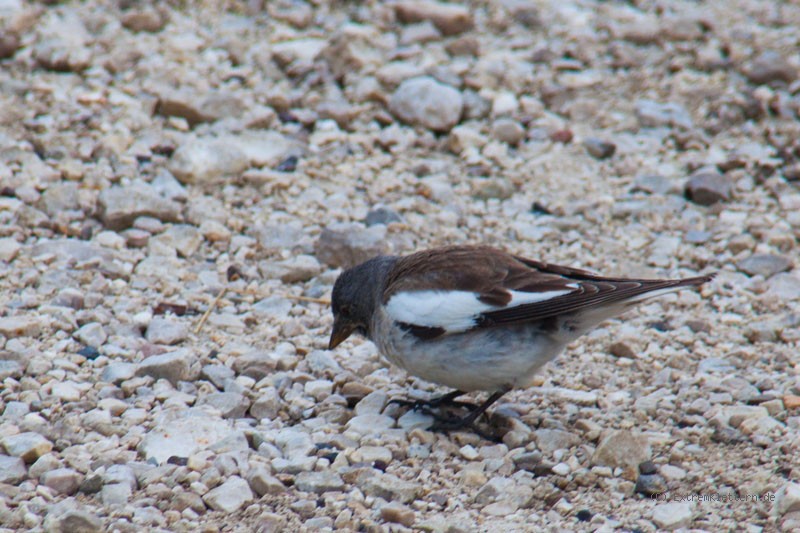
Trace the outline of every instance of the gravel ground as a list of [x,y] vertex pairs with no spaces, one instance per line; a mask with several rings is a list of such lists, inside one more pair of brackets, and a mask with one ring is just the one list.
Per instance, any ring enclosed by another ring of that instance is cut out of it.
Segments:
[[[71,2],[0,0],[0,524],[4,531],[265,531],[298,530],[430,531],[797,530],[800,526],[800,367],[796,362],[800,338],[800,149],[799,4],[766,0],[622,2],[496,0],[445,4],[411,1],[140,2],[135,0]],[[443,392],[385,364],[368,341],[353,340],[332,352],[325,350],[331,319],[325,300],[340,269],[378,253],[465,242],[496,244],[523,255],[624,276],[683,276],[719,271],[708,286],[651,302],[585,336],[543,372],[537,386],[507,395],[486,424],[498,443],[468,432],[433,434],[428,417],[387,404],[387,399]]]

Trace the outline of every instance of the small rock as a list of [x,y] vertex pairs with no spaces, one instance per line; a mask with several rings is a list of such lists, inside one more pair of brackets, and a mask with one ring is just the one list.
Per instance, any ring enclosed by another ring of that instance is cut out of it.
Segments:
[[793,409],[800,408],[800,396],[794,395],[784,395],[782,399],[785,409]]
[[532,433],[539,449],[544,453],[551,454],[555,451],[561,449],[568,449],[581,443],[580,437],[566,431],[554,429],[539,429]]
[[113,186],[102,191],[98,198],[100,217],[106,227],[112,230],[121,230],[129,227],[138,217],[150,216],[166,222],[177,222],[181,216],[181,209],[180,205],[159,195],[152,186],[141,183],[129,186]]
[[765,278],[769,278],[776,274],[790,270],[792,267],[792,261],[788,258],[784,256],[771,254],[755,254],[737,263],[737,268],[741,271],[751,276],[760,275]]
[[234,513],[253,500],[253,494],[247,482],[239,476],[233,476],[218,487],[209,491],[203,496],[203,500],[211,509],[228,513]]
[[188,336],[188,328],[181,322],[169,318],[156,316],[149,323],[145,336],[148,341],[155,344],[171,345],[183,342]]
[[525,138],[526,132],[524,128],[518,121],[504,117],[496,119],[492,125],[492,135],[497,139],[510,145],[515,146],[517,145]]
[[392,427],[395,420],[388,416],[379,414],[364,414],[352,418],[347,422],[346,426],[348,430],[353,431],[362,435],[367,435],[381,432]]
[[74,402],[80,400],[82,396],[82,391],[75,382],[69,381],[55,383],[52,388],[52,395],[57,398],[65,402]]
[[555,474],[563,477],[568,475],[571,471],[570,466],[563,462],[555,465],[550,469]]
[[241,394],[233,392],[220,392],[213,393],[203,397],[199,400],[198,405],[209,405],[219,410],[223,418],[243,418],[250,405],[249,400]]
[[61,468],[49,471],[42,475],[40,482],[59,493],[67,495],[72,495],[76,493],[83,479],[83,475],[70,468]]
[[395,211],[387,207],[378,205],[368,212],[364,221],[367,227],[373,226],[378,224],[387,225],[396,222],[402,222],[402,217]]
[[112,362],[103,368],[101,376],[101,380],[105,382],[117,384],[132,378],[136,375],[137,365],[125,362]]
[[588,153],[597,159],[607,159],[613,156],[616,151],[616,145],[610,142],[609,142],[594,138],[586,138],[583,143]]
[[38,479],[45,473],[63,466],[61,462],[53,453],[46,453],[40,457],[32,464],[28,470],[28,474],[31,479]]
[[780,54],[774,51],[765,51],[754,59],[744,70],[744,73],[750,82],[761,85],[776,82],[792,83],[797,77],[797,71],[794,66],[790,63]]
[[137,9],[133,9],[124,13],[121,18],[121,22],[124,27],[135,32],[157,32],[162,30],[166,23],[167,17],[160,11],[148,6]]
[[0,238],[0,261],[11,262],[17,255],[22,246],[16,239],[12,238]]
[[673,183],[667,178],[663,176],[655,174],[645,174],[641,175],[638,175],[634,180],[632,192],[636,192],[641,191],[650,194],[663,195],[669,193],[673,188]]
[[632,359],[636,359],[637,355],[634,349],[627,343],[623,341],[619,341],[612,344],[609,348],[609,352],[616,357]]
[[41,320],[36,317],[14,316],[0,318],[0,334],[6,338],[25,337],[37,337],[41,331]]
[[107,339],[107,335],[102,325],[97,322],[91,322],[84,325],[73,334],[74,337],[83,344],[91,347],[98,348],[104,344]]
[[97,516],[87,511],[77,509],[73,509],[62,513],[49,513],[45,521],[45,527],[46,531],[54,533],[100,533],[103,529],[103,524],[101,519]]
[[0,37],[0,59],[7,59],[13,57],[16,52],[20,47],[21,43],[18,35],[10,32],[4,32]]
[[387,465],[393,460],[393,454],[388,448],[381,446],[362,446],[353,452],[351,458],[353,462],[362,462],[370,464],[378,463],[387,464]]
[[17,485],[27,477],[27,472],[25,463],[21,458],[4,455],[0,455],[0,483],[5,483],[13,485]]
[[333,388],[333,382],[329,380],[313,380],[305,383],[304,388],[304,393],[312,397],[317,401],[321,401],[331,395]]
[[32,432],[25,432],[19,434],[6,437],[2,440],[2,444],[8,454],[12,456],[21,458],[25,462],[30,464],[43,455],[51,451],[53,447],[52,443],[40,434]]
[[635,112],[641,126],[644,127],[674,127],[686,129],[691,129],[693,125],[692,118],[685,108],[676,103],[660,103],[649,100],[640,100],[636,103]]
[[686,471],[679,467],[673,465],[665,464],[660,469],[660,473],[665,479],[670,480],[675,480],[677,481],[683,479],[688,475]]
[[668,530],[673,530],[687,527],[691,524],[694,514],[694,507],[691,502],[671,502],[657,505],[654,509],[652,515],[652,519],[656,526]]
[[100,491],[100,498],[104,506],[121,505],[126,504],[130,499],[133,492],[131,486],[125,483],[113,483],[109,484],[105,484]]
[[769,297],[773,297],[779,300],[788,302],[797,301],[800,297],[800,278],[792,273],[777,273],[767,280],[767,290],[765,294]]
[[782,486],[777,492],[773,509],[777,516],[782,516],[788,513],[800,511],[800,484],[791,482]]
[[389,248],[386,241],[386,227],[382,225],[367,227],[352,223],[334,223],[324,229],[315,243],[314,251],[317,258],[330,266],[348,268],[374,257],[388,252]]
[[629,479],[634,479],[637,474],[639,464],[650,459],[651,451],[650,445],[644,437],[635,434],[628,430],[617,430],[611,432],[600,441],[592,457],[592,464],[614,468],[620,467],[626,470]]
[[416,23],[430,20],[444,35],[452,35],[464,32],[473,27],[473,18],[469,9],[463,5],[423,0],[405,0],[395,4],[395,9],[398,19],[404,23]]
[[272,386],[259,390],[259,395],[255,402],[250,406],[250,415],[257,419],[273,419],[276,417],[281,405],[281,400],[276,389]]
[[292,283],[305,282],[315,277],[321,272],[322,268],[319,262],[315,257],[308,255],[299,255],[282,261],[272,262],[264,261],[259,266],[262,276],[269,279],[279,278],[283,283]]
[[373,475],[362,475],[355,481],[359,488],[368,496],[380,497],[388,501],[398,501],[402,503],[409,503],[415,500],[420,491],[420,487],[415,483],[402,480],[391,474],[376,473]]
[[259,496],[263,496],[266,494],[280,494],[286,490],[286,486],[279,480],[270,474],[268,468],[262,465],[258,465],[249,469],[247,476],[248,483],[253,491]]
[[190,363],[192,359],[191,351],[185,350],[178,350],[174,352],[148,357],[141,362],[136,371],[136,375],[143,376],[150,376],[156,379],[166,379],[175,385],[178,381],[187,380],[190,376]]
[[313,492],[319,494],[334,491],[340,491],[344,489],[344,482],[338,474],[331,472],[321,471],[323,472],[300,472],[295,478],[294,487],[298,490],[306,492]]
[[410,528],[415,522],[415,514],[413,510],[403,505],[396,502],[391,502],[381,507],[380,511],[381,517],[385,522],[397,523]]
[[166,231],[151,240],[151,243],[156,242],[176,251],[182,257],[191,257],[198,249],[202,243],[202,237],[200,232],[195,226],[184,224],[176,224],[170,226]]
[[652,496],[662,494],[667,491],[667,486],[666,482],[662,476],[656,473],[652,474],[642,474],[638,476],[635,487],[635,492],[648,496]]
[[389,102],[389,109],[399,120],[412,125],[420,125],[437,132],[446,132],[450,130],[460,121],[463,108],[463,98],[460,92],[452,87],[441,83],[431,77],[424,76],[404,80],[392,95]]
[[692,176],[685,185],[685,195],[687,199],[700,205],[708,206],[718,202],[730,200],[732,195],[732,185],[728,179],[723,175],[716,172],[701,172]]
[[205,365],[201,371],[201,377],[210,381],[219,389],[224,389],[227,381],[235,379],[235,372],[231,369],[224,365],[218,364],[214,364],[212,365]]

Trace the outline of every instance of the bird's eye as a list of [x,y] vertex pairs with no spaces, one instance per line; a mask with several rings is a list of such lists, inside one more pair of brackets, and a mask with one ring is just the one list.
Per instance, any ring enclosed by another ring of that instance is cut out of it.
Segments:
[[351,313],[351,309],[349,305],[344,305],[339,308],[339,314],[343,315],[344,316],[349,316]]

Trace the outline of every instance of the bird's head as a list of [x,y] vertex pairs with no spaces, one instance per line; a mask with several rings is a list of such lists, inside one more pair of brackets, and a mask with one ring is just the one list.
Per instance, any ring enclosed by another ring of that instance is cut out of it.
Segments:
[[376,306],[379,305],[388,272],[396,260],[396,257],[379,256],[344,271],[335,282],[332,294],[331,304],[334,321],[328,349],[333,349],[354,333],[370,338],[370,326]]

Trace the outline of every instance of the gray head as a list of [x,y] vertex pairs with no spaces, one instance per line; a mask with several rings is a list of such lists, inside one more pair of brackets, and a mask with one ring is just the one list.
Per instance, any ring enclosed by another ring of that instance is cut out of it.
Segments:
[[333,329],[329,344],[329,349],[333,349],[355,332],[369,338],[371,318],[381,298],[385,285],[388,273],[397,261],[398,257],[386,256],[378,256],[342,272],[334,284],[331,301],[334,320]]

